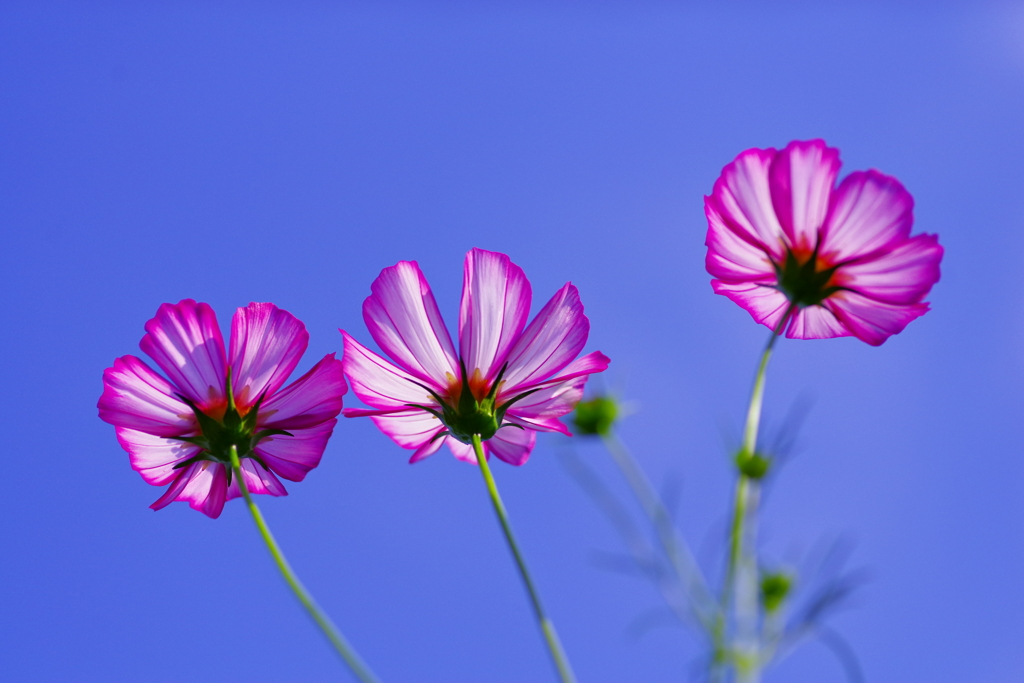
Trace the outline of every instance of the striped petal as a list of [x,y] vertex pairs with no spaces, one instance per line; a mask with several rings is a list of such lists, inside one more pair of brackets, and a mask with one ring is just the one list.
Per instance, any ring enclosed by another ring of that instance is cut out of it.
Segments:
[[536,434],[533,430],[520,428],[512,426],[504,426],[494,436],[485,443],[488,453],[511,465],[520,466],[526,463],[534,447],[536,440]]
[[128,452],[132,468],[138,472],[148,484],[161,486],[168,484],[177,477],[180,471],[174,467],[199,453],[199,447],[189,443],[119,426],[116,431],[118,442]]
[[497,374],[526,324],[531,304],[531,287],[522,270],[503,254],[473,248],[465,257],[464,280],[459,321],[460,355],[470,376],[478,369],[483,378],[491,379]]
[[819,339],[852,336],[851,332],[842,324],[830,309],[830,303],[823,306],[810,306],[799,310],[795,313],[786,333],[787,337],[793,339]]
[[715,293],[725,295],[750,313],[755,321],[773,330],[778,326],[789,305],[789,301],[783,293],[775,288],[755,283],[749,283],[731,284],[716,280],[711,283]]
[[762,249],[778,262],[784,256],[787,237],[775,213],[769,177],[771,165],[777,154],[775,149],[748,149],[724,168],[712,191],[712,195],[706,199],[725,226],[743,240]]
[[344,344],[343,369],[356,396],[366,404],[374,408],[389,410],[406,410],[409,404],[421,404],[435,402],[430,394],[421,384],[420,379],[397,367],[360,344],[342,330]]
[[335,418],[342,411],[343,397],[347,390],[342,362],[333,353],[327,355],[300,378],[272,396],[262,404],[258,418],[258,426],[284,429],[289,431],[313,427]]
[[774,283],[777,277],[770,255],[770,251],[759,241],[752,240],[744,232],[733,230],[724,219],[716,203],[709,197],[705,197],[705,213],[709,226],[705,241],[708,250],[706,255],[705,264],[707,271],[714,277],[730,282],[744,282],[749,281]]
[[556,431],[568,434],[569,432],[557,418],[571,412],[582,397],[585,384],[590,375],[582,375],[538,390],[514,404],[508,411],[506,417],[521,425],[539,428],[545,431]]
[[[445,442],[454,456],[461,461],[471,464],[477,464],[477,459],[472,445],[463,443],[452,437],[446,437]],[[486,447],[485,454],[486,456]]]
[[137,357],[125,356],[115,360],[113,367],[105,369],[103,377],[104,390],[98,403],[99,417],[110,424],[166,437],[196,434],[197,424],[192,410],[176,396],[176,388]]
[[841,284],[874,300],[891,304],[914,304],[920,302],[940,278],[940,266],[943,250],[934,235],[921,234],[913,237],[893,248],[870,258],[843,266],[837,273]]
[[508,368],[504,377],[506,392],[515,392],[522,388],[546,379],[557,373],[570,363],[579,354],[586,342],[589,334],[590,322],[584,314],[577,288],[568,282],[548,302],[522,334],[508,355]]
[[833,195],[828,217],[823,228],[821,253],[835,263],[861,258],[895,247],[908,238],[913,222],[913,199],[898,180],[873,170],[850,173]]
[[872,345],[881,345],[889,336],[899,333],[913,320],[927,312],[929,308],[928,303],[919,303],[908,305],[892,304],[878,301],[855,292],[841,291],[830,298],[829,303],[837,318],[858,338]]
[[370,334],[382,350],[401,368],[432,386],[440,389],[447,385],[446,376],[458,377],[459,371],[454,348],[429,286],[417,263],[404,261],[384,269],[371,286],[372,295],[364,301],[363,315]]
[[208,304],[186,299],[176,304],[162,304],[154,318],[144,325],[147,333],[140,342],[141,349],[154,360],[180,392],[204,410],[214,409],[224,404],[226,369],[224,344],[215,314]]
[[295,368],[307,347],[309,336],[303,324],[289,313],[270,303],[250,303],[248,307],[238,309],[233,317],[228,363],[232,370],[232,387],[236,403],[243,410],[248,409],[263,395],[271,395],[281,387]]
[[822,140],[793,141],[773,158],[770,169],[770,186],[772,201],[776,216],[791,245],[796,248],[809,251],[813,250],[817,243],[820,230],[827,216],[831,196],[840,167],[839,150],[827,147]]
[[228,486],[225,465],[208,461],[202,461],[185,468],[163,496],[151,505],[151,509],[158,510],[175,501],[188,502],[192,508],[203,513],[212,518],[220,517],[226,499]]
[[[263,494],[275,496],[288,496],[287,490],[275,475],[250,458],[246,458],[241,461],[240,466],[249,494]],[[226,499],[231,500],[242,496],[241,491],[236,477],[232,477],[232,483],[228,486]]]
[[264,439],[255,447],[255,451],[274,472],[282,477],[291,481],[302,481],[308,472],[319,465],[327,443],[337,422],[333,417],[310,428],[288,430],[290,435],[276,435]]
[[371,418],[380,430],[402,448],[409,449],[419,449],[432,439],[437,434],[444,429],[444,425],[434,416],[421,410],[411,410],[407,412],[381,416],[375,416]]

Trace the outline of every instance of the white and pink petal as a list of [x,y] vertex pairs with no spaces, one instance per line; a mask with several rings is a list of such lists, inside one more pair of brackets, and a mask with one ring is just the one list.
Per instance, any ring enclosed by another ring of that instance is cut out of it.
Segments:
[[124,450],[128,452],[131,465],[143,478],[148,484],[161,486],[169,483],[176,478],[180,471],[176,466],[199,453],[200,449],[198,446],[178,440],[163,437],[125,427],[117,427],[116,434],[118,441]]
[[456,459],[471,464],[477,464],[476,456],[472,445],[463,443],[453,437],[449,436],[443,439]]
[[318,466],[337,420],[333,418],[309,428],[289,430],[289,435],[273,435],[261,440],[254,449],[257,456],[278,475],[291,481],[302,481],[310,470]]
[[201,463],[196,462],[180,470],[169,486],[165,491],[155,502],[150,505],[150,508],[154,510],[160,510],[176,500],[178,496],[189,482]]
[[587,341],[590,325],[584,313],[577,288],[568,282],[548,302],[524,331],[508,356],[508,367],[504,377],[504,391],[515,392],[520,388],[545,380],[560,371],[576,358]]
[[553,418],[558,418],[572,411],[582,398],[584,387],[590,375],[579,375],[558,383],[540,388],[527,396],[511,405],[508,409],[507,415],[519,417],[530,420],[544,421]]
[[761,281],[776,279],[776,271],[768,252],[760,242],[752,240],[742,232],[731,229],[721,216],[715,203],[705,196],[705,213],[709,226],[705,242],[708,249],[705,261],[706,269],[713,277],[732,282]]
[[823,228],[820,253],[834,264],[871,255],[877,252],[890,249],[907,239],[913,223],[913,198],[898,180],[874,170],[853,172],[845,178],[833,195],[828,216]]
[[777,153],[774,149],[748,149],[725,167],[715,184],[711,195],[705,198],[706,205],[710,204],[727,228],[735,232],[747,242],[759,246],[777,261],[785,255],[787,237],[777,218],[773,204],[769,176],[770,167]]
[[436,453],[446,441],[446,437],[440,437],[426,442],[417,449],[409,459],[409,464],[413,464],[422,460]]
[[540,383],[542,385],[561,382],[577,377],[598,373],[607,369],[611,362],[609,358],[598,350],[576,359],[566,366],[555,376]]
[[464,279],[459,320],[460,356],[470,377],[477,369],[484,378],[492,378],[496,375],[524,328],[529,315],[532,294],[530,284],[522,270],[503,254],[474,248],[466,256],[464,267]]
[[787,338],[796,339],[820,339],[852,336],[851,332],[840,322],[829,308],[830,304],[826,302],[825,306],[816,305],[798,309],[792,316],[792,320],[788,327],[786,334]]
[[[289,494],[283,485],[272,472],[266,469],[251,458],[243,458],[240,465],[247,489],[250,494],[262,494],[274,496],[285,496]],[[227,500],[231,500],[242,496],[237,477],[233,476],[227,491]]]
[[192,508],[203,513],[212,518],[217,518],[221,513],[226,500],[227,488],[227,477],[224,464],[201,460],[186,468],[172,484],[164,495],[150,506],[155,511],[174,501],[187,501]]
[[457,377],[459,372],[454,348],[430,288],[417,263],[402,261],[394,266],[385,268],[371,286],[372,295],[365,300],[363,307],[364,319],[371,335],[381,349],[399,366],[421,380],[439,387],[444,385],[446,376]]
[[297,365],[307,347],[309,336],[303,324],[291,314],[270,303],[251,303],[246,307],[237,309],[233,317],[228,362],[232,372],[231,382],[236,403],[241,409],[248,409],[263,395],[271,395],[283,385]]
[[820,230],[826,219],[835,182],[840,168],[839,151],[829,147],[821,140],[794,141],[776,155],[770,166],[770,190],[775,213],[792,247],[802,250],[812,251],[817,244]]
[[515,426],[503,426],[492,438],[485,442],[485,447],[490,454],[511,465],[521,466],[527,461],[535,445],[536,439],[536,432]]
[[261,405],[257,423],[260,428],[269,427],[288,430],[309,428],[335,418],[342,410],[343,396],[347,391],[343,363],[331,352],[300,378],[272,396]]
[[364,403],[374,408],[404,410],[410,404],[423,404],[434,400],[420,379],[397,367],[360,344],[342,330],[344,343],[343,370],[350,383],[354,394]]
[[399,446],[406,449],[419,449],[445,428],[438,418],[431,414],[421,410],[413,410],[403,413],[370,417],[376,426]]
[[533,418],[512,414],[507,414],[505,419],[508,422],[519,425],[531,430],[543,432],[558,433],[568,436],[572,436],[571,430],[560,420],[556,418]]
[[773,330],[779,325],[789,306],[789,300],[781,291],[771,286],[755,283],[745,283],[733,284],[714,279],[712,285],[715,293],[726,296],[749,312],[755,321]]
[[838,319],[859,339],[875,346],[882,344],[889,336],[899,333],[913,320],[927,312],[929,308],[928,303],[917,303],[908,305],[887,303],[870,298],[856,292],[841,291],[829,298],[828,302]]
[[840,284],[875,300],[893,304],[914,304],[920,302],[940,278],[940,263],[944,252],[934,235],[920,234],[911,238],[889,250],[879,253],[874,256],[842,266],[836,274]]
[[141,360],[133,356],[125,356],[115,360],[113,366],[104,371],[103,379],[104,389],[98,404],[99,418],[118,427],[124,427],[162,436],[179,436],[194,433],[198,426],[192,409],[176,396],[176,388],[149,367]]
[[204,410],[223,404],[225,397],[226,366],[224,344],[215,314],[209,305],[186,298],[177,304],[161,304],[155,317],[145,324],[147,333],[140,342],[141,349],[154,360],[180,392]]

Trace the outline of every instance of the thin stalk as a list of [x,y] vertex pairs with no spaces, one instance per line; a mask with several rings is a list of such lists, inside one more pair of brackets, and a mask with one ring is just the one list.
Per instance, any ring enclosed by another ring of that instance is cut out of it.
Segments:
[[[742,580],[747,589],[742,601],[737,601],[737,627],[742,629],[741,638],[746,639],[757,623],[758,573],[756,557],[747,557],[747,548],[755,548],[756,516],[760,484],[741,470],[736,484],[732,521],[730,528],[728,561],[725,580],[722,587],[721,608],[713,633],[715,650],[712,666],[713,680],[721,680],[723,668],[731,661],[737,670],[738,679],[746,683],[756,683],[759,679],[760,664],[758,660],[757,643],[742,642],[745,651],[753,648],[754,652],[733,653],[726,642],[727,615],[739,588],[738,583]],[[762,409],[767,368],[777,339],[781,335],[797,306],[791,304],[771,334],[760,359],[749,403],[739,460],[755,457]]]
[[295,574],[270,531],[259,509],[252,499],[242,474],[236,446],[232,445],[230,452],[232,469],[243,497],[258,529],[281,574],[298,599],[349,667],[354,675],[363,683],[381,683],[376,676],[363,661],[329,618],[320,608]]
[[514,537],[505,507],[498,491],[483,450],[480,435],[473,435],[472,442],[479,467],[483,475],[493,507],[497,515],[508,545],[514,557],[519,572],[530,598],[532,606],[559,677],[563,683],[575,683],[575,677],[568,659],[565,654],[552,621],[546,616],[537,590],[533,582],[522,554]]
[[716,620],[717,607],[692,552],[673,525],[669,514],[649,480],[624,443],[612,432],[600,435],[604,445],[620,469],[644,511],[652,522],[665,553],[683,588],[695,617],[708,634],[712,634]]

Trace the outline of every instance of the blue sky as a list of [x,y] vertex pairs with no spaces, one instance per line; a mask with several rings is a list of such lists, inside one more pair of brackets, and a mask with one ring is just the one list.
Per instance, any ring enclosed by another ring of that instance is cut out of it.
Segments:
[[[143,325],[163,302],[189,297],[212,304],[224,326],[235,307],[270,300],[304,320],[312,339],[300,371],[341,346],[339,327],[368,342],[359,309],[377,272],[403,258],[419,261],[451,326],[457,311],[463,253],[473,246],[507,252],[531,277],[536,309],[568,279],[578,286],[592,325],[589,347],[613,358],[605,383],[639,406],[620,430],[656,483],[679,488],[678,523],[713,573],[730,493],[729,445],[735,443],[764,330],[727,299],[712,294],[704,268],[702,197],[738,151],[818,137],[841,149],[845,172],[873,167],[898,177],[916,198],[916,231],[938,233],[947,253],[929,314],[877,349],[852,339],[781,343],[769,374],[766,417],[777,426],[793,404],[812,406],[787,465],[771,487],[763,516],[765,558],[798,568],[829,539],[847,539],[870,580],[832,624],[856,650],[870,681],[1009,682],[1024,678],[1024,478],[1019,431],[1024,373],[1024,229],[1024,12],[1020,4],[596,3],[592,4],[94,3],[7,2],[0,9],[0,267],[5,316],[0,346],[6,486],[0,501],[0,659],[7,678],[28,681],[328,681],[342,678],[340,666],[281,582],[239,503],[214,522],[178,503],[156,514],[146,507],[161,494],[132,471],[109,426],[95,417],[103,370],[117,356],[136,352]],[[304,581],[386,681],[540,681],[554,678],[477,471],[442,452],[416,466],[366,419],[340,423],[320,466],[286,498],[259,502]],[[611,529],[558,461],[569,446],[626,494],[599,445],[544,437],[526,467],[494,467],[513,521],[581,682],[686,681],[702,652],[694,633],[667,626],[634,638],[629,625],[660,603],[649,584],[595,566],[595,553],[621,549]],[[769,673],[767,681],[841,681],[843,674],[823,646],[812,643]]]

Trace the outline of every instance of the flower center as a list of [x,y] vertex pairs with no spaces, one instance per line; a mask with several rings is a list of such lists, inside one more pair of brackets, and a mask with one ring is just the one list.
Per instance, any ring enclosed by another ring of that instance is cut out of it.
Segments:
[[842,287],[837,285],[835,276],[838,266],[831,265],[819,256],[817,246],[811,251],[804,249],[787,249],[786,257],[781,264],[773,262],[778,280],[778,286],[792,303],[802,307],[820,304]]
[[236,404],[231,385],[231,371],[229,367],[225,383],[226,405],[219,406],[209,414],[205,413],[189,399],[181,395],[177,396],[192,409],[200,429],[200,435],[189,437],[170,437],[175,439],[199,446],[201,450],[198,454],[176,465],[174,469],[179,469],[198,461],[204,460],[222,463],[229,466],[229,483],[230,479],[231,450],[233,446],[236,450],[239,460],[247,457],[255,460],[266,469],[266,465],[259,456],[255,454],[254,448],[262,440],[275,435],[293,435],[287,431],[279,429],[269,429],[257,430],[257,424],[259,409],[265,397],[261,396],[248,410],[240,410]]
[[520,427],[512,423],[504,423],[505,412],[516,402],[537,390],[531,390],[518,395],[499,405],[497,397],[507,365],[503,367],[493,382],[489,384],[478,369],[474,369],[472,375],[467,374],[464,362],[460,360],[460,379],[449,375],[447,393],[443,397],[430,388],[421,384],[437,402],[437,407],[418,404],[407,404],[411,407],[419,408],[436,416],[447,428],[437,434],[434,439],[449,435],[466,444],[471,444],[473,435],[479,435],[482,441],[491,438],[501,427],[510,425]]

